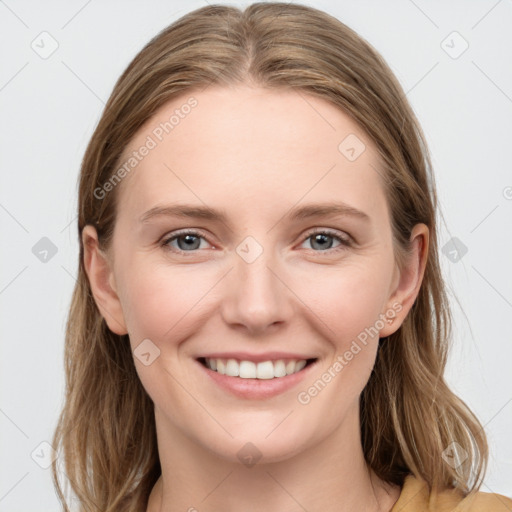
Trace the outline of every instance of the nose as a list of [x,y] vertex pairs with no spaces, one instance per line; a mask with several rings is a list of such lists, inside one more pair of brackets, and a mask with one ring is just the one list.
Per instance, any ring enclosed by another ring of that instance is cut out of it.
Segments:
[[234,268],[228,275],[225,283],[226,287],[222,305],[222,315],[225,322],[232,327],[240,330],[244,330],[250,335],[261,335],[273,330],[279,325],[288,323],[293,312],[292,303],[292,294],[287,286],[283,270],[271,256],[271,251],[264,250],[255,261],[249,262],[237,254],[234,255]]

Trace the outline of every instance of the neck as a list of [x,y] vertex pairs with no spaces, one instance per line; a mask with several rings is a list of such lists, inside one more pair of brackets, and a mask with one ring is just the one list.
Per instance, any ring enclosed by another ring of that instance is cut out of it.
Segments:
[[147,512],[168,512],[181,511],[198,512],[243,510],[249,512],[265,510],[269,512],[302,512],[306,510],[321,510],[325,512],[347,512],[355,510],[369,512],[388,512],[399,497],[400,487],[385,484],[369,469],[364,459],[361,445],[358,414],[349,415],[338,430],[320,442],[283,461],[270,463],[258,463],[251,467],[224,459],[184,435],[168,423],[162,415],[155,410],[159,451],[162,473],[150,496]]

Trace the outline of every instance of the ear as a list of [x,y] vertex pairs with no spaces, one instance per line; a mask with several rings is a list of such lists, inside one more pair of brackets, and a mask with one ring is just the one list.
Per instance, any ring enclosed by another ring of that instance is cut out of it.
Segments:
[[86,225],[82,232],[82,239],[84,250],[84,264],[94,298],[98,308],[101,314],[105,320],[110,330],[116,334],[121,335],[127,334],[127,331],[120,301],[116,291],[113,271],[108,256],[100,249],[96,230],[92,225]]
[[380,330],[379,337],[386,337],[396,332],[403,322],[414,303],[420,290],[427,262],[429,242],[429,229],[425,224],[421,223],[415,225],[411,233],[410,239],[412,244],[411,253],[408,257],[404,267],[401,272],[396,265],[390,296],[386,304],[386,310],[382,312],[382,318],[387,317],[384,328]]

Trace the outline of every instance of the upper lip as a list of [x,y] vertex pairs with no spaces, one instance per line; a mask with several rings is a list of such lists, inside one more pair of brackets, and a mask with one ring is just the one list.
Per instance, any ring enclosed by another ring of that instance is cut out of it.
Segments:
[[237,351],[238,352],[217,352],[205,354],[198,358],[217,359],[233,359],[241,361],[251,361],[256,363],[265,361],[290,360],[290,359],[297,360],[301,360],[316,359],[316,356],[285,352],[277,352],[277,351],[261,353],[257,354]]

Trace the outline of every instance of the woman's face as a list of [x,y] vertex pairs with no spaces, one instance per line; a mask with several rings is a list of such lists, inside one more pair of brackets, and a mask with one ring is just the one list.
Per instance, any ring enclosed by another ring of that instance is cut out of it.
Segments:
[[[397,330],[417,294],[422,270],[414,261],[401,275],[394,263],[390,220],[376,150],[365,133],[343,112],[323,100],[301,93],[245,87],[227,88],[211,86],[201,92],[188,93],[166,105],[140,130],[125,152],[121,165],[134,157],[119,186],[119,202],[109,270],[102,290],[89,271],[94,294],[110,329],[119,334],[129,334],[137,372],[154,404],[158,426],[233,461],[240,460],[250,441],[267,461],[281,460],[312,447],[358,418],[358,400],[374,364],[379,339]],[[232,375],[224,375],[204,365],[209,363]],[[86,228],[84,238],[94,233]]]

